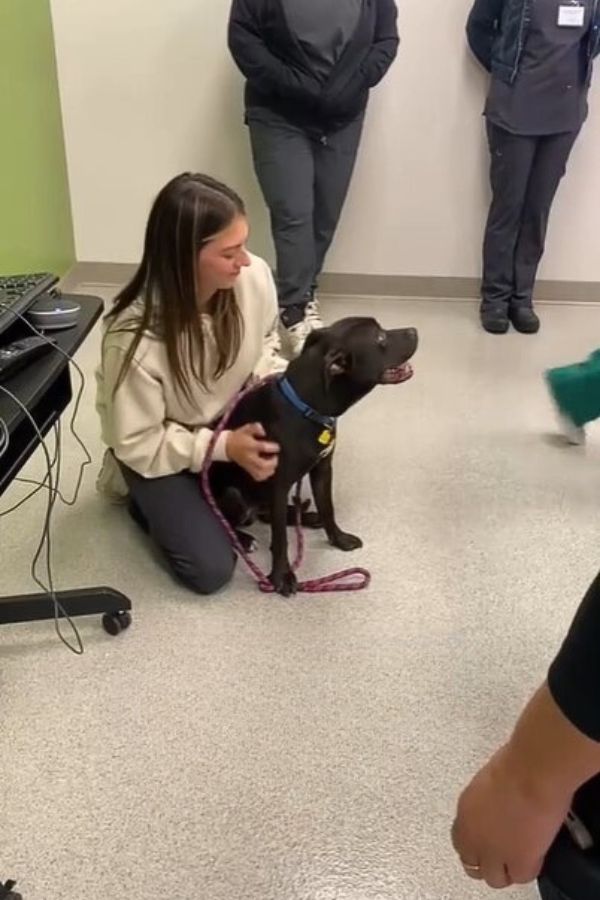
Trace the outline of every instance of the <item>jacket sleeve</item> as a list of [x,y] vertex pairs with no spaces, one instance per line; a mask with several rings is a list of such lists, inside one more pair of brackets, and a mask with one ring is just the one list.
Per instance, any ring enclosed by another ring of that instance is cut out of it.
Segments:
[[467,38],[470,49],[476,58],[487,71],[491,71],[493,43],[498,30],[504,0],[475,0],[467,22]]
[[305,101],[315,101],[319,97],[322,86],[319,80],[313,75],[286,64],[268,48],[261,33],[260,23],[255,8],[257,0],[233,0],[228,27],[228,46],[235,62],[250,84],[263,93],[275,95],[280,98]]
[[[187,470],[200,472],[212,435],[211,429],[204,427],[192,429],[166,419],[165,401],[162,384],[138,362],[133,360],[122,382],[115,391],[115,373],[119,373],[124,353],[122,349],[114,347],[106,349],[104,370],[111,375],[104,379],[105,401],[110,422],[110,442],[116,458],[142,476],[148,478],[161,477]],[[225,449],[228,432],[224,431],[219,437],[214,452],[214,460],[227,460]],[[113,353],[116,358],[108,359]]]
[[600,742],[600,573],[584,597],[561,649],[549,670],[548,683],[553,698],[567,719],[580,731],[593,740]]
[[376,86],[384,77],[396,57],[399,43],[399,37],[397,24],[398,12],[395,0],[378,0],[377,9],[376,31],[372,48],[363,63],[361,69],[365,79],[365,83],[368,88]]

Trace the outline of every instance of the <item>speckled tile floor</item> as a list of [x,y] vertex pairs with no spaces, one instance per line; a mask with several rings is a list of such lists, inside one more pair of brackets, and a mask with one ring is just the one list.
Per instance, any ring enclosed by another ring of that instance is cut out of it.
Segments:
[[[474,303],[376,300],[327,301],[327,319],[368,311],[388,326],[411,323],[422,333],[414,380],[405,386],[381,388],[342,421],[336,468],[339,523],[364,537],[365,547],[352,559],[373,571],[372,587],[364,594],[305,596],[289,601],[259,594],[241,567],[229,591],[201,600],[176,587],[149,554],[144,539],[120,508],[108,507],[95,496],[91,472],[75,509],[57,508],[54,527],[56,581],[61,588],[108,582],[133,597],[134,626],[117,640],[106,637],[96,620],[79,620],[87,653],[76,659],[58,643],[49,622],[0,629],[0,877],[17,877],[25,900],[167,900],[474,900],[487,892],[462,876],[449,846],[448,833],[457,794],[470,772],[505,736],[530,691],[541,680],[584,590],[599,566],[600,433],[592,427],[587,450],[559,447],[547,437],[555,422],[540,376],[545,367],[584,356],[600,331],[600,307],[542,306],[543,330],[538,337],[489,337],[479,332]],[[29,561],[40,529],[43,503],[36,500],[0,522],[3,592],[27,590]],[[100,342],[97,329],[78,356],[90,378],[79,428],[97,459],[100,453],[91,378]],[[349,563],[312,533],[305,574],[317,576]],[[66,437],[64,488],[73,483],[79,457],[74,441]],[[503,894],[509,900],[537,896],[533,887]],[[17,486],[1,500],[4,507],[20,495]],[[37,458],[28,471],[41,471]]]

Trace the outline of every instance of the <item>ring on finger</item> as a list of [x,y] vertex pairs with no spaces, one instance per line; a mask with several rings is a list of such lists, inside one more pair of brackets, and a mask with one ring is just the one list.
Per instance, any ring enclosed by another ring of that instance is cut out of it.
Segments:
[[465,862],[461,859],[461,863],[464,869],[469,872],[481,872],[481,866],[476,864],[470,864]]

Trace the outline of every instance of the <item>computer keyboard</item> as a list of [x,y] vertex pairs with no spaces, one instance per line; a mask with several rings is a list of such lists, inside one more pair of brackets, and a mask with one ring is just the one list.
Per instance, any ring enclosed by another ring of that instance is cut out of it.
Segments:
[[17,317],[24,314],[40,295],[49,290],[59,281],[58,277],[49,273],[34,273],[5,276],[0,274],[0,333],[14,324]]

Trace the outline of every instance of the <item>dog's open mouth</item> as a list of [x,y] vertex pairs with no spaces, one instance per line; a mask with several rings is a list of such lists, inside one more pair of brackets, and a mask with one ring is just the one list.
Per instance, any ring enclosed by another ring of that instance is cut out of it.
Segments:
[[410,379],[413,375],[413,367],[407,362],[401,366],[389,368],[384,371],[381,381],[382,384],[400,384]]

